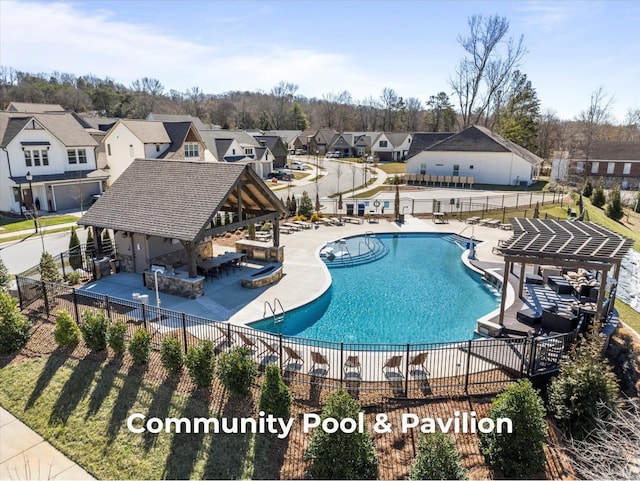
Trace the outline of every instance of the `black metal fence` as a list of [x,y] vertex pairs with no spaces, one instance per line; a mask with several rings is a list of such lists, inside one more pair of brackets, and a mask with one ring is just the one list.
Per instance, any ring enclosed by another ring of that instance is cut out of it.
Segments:
[[81,325],[85,310],[102,311],[112,323],[122,319],[127,325],[128,339],[140,327],[151,334],[153,348],[158,350],[164,338],[170,336],[179,339],[184,351],[203,340],[213,341],[217,353],[239,346],[247,346],[258,365],[277,364],[288,381],[306,384],[312,387],[334,389],[340,386],[359,391],[378,391],[397,397],[441,396],[495,392],[520,378],[547,373],[558,369],[560,360],[575,340],[576,332],[548,337],[478,339],[452,343],[371,344],[340,343],[273,334],[238,325],[208,319],[123,299],[115,298],[19,275],[17,283],[21,309],[53,319],[58,310],[67,310]]

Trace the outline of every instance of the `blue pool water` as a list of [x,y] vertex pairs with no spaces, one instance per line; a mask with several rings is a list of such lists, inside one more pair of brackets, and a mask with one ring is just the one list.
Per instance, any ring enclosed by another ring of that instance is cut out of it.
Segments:
[[[270,332],[309,338],[348,343],[411,343],[460,341],[472,338],[477,319],[495,309],[499,304],[499,298],[479,276],[465,267],[461,261],[462,248],[438,234],[412,234],[400,235],[377,235],[377,239],[390,249],[387,255],[367,264],[344,268],[331,269],[332,285],[328,291],[313,302],[287,313],[284,322],[276,324],[270,319],[252,323],[252,327]],[[349,245],[357,245],[359,240],[348,239]]]

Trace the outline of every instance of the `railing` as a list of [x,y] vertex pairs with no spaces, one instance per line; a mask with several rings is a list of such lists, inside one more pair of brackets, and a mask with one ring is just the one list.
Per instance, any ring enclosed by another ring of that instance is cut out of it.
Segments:
[[[263,319],[266,319],[267,306],[272,314],[272,318],[275,323],[279,323],[284,321],[285,317],[285,312],[283,307],[279,299],[275,297],[273,305],[267,300],[264,305],[263,315]],[[278,306],[280,309],[280,314],[278,314],[276,310]]]
[[278,365],[287,381],[310,385],[309,396],[319,395],[318,389],[344,387],[361,391],[377,391],[386,396],[405,397],[444,396],[460,394],[494,392],[522,377],[557,371],[561,357],[575,340],[576,333],[563,334],[554,337],[534,338],[481,339],[452,343],[372,344],[341,343],[279,335],[143,304],[130,300],[115,298],[71,287],[18,276],[17,283],[21,309],[54,320],[56,310],[65,309],[81,324],[84,310],[101,310],[111,322],[122,320],[126,322],[128,339],[140,327],[151,333],[153,349],[159,350],[164,337],[171,336],[180,339],[184,351],[201,340],[213,340],[217,353],[242,344],[249,347],[256,362],[262,366],[272,363]]

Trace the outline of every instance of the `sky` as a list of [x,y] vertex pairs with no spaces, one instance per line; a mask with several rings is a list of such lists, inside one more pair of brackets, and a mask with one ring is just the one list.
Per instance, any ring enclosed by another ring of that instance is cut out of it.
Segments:
[[196,86],[209,95],[233,91],[269,91],[281,81],[297,84],[298,94],[310,98],[348,91],[354,102],[370,97],[379,99],[384,88],[391,88],[404,98],[415,97],[425,104],[429,97],[443,91],[456,103],[449,82],[464,54],[457,37],[469,34],[468,20],[473,14],[506,16],[510,25],[507,37],[523,38],[527,52],[519,66],[537,92],[542,111],[552,111],[562,119],[572,120],[589,107],[591,94],[601,86],[608,96],[614,121],[622,123],[629,109],[640,109],[640,1],[402,1],[292,1],[138,1],[134,0],[49,2],[0,0],[0,65],[31,73],[65,72],[79,76],[90,74],[129,86],[134,80],[146,77],[158,79],[166,90],[185,91]]

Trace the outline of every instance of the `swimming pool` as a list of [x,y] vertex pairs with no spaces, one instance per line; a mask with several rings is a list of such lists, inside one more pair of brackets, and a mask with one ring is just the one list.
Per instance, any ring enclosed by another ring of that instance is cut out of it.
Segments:
[[465,267],[461,260],[462,249],[443,234],[378,234],[375,238],[387,246],[389,254],[372,262],[348,268],[331,269],[332,285],[325,293],[313,302],[287,313],[283,322],[276,323],[270,318],[251,324],[251,327],[269,332],[337,342],[354,343],[391,343],[448,342],[472,339],[477,319],[497,308],[499,304],[497,293],[476,274]]

